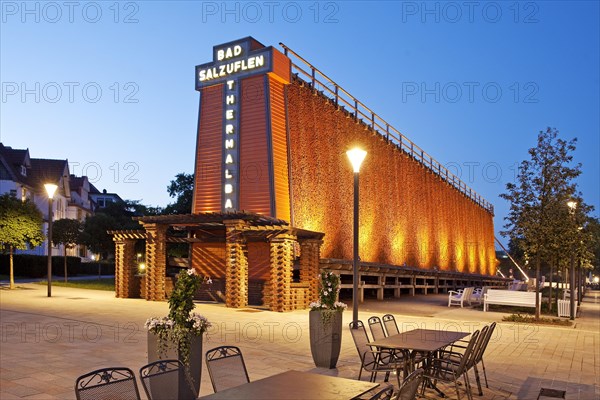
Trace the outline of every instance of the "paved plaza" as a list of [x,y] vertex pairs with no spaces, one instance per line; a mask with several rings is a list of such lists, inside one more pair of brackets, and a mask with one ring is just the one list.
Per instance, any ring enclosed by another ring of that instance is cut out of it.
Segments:
[[[145,321],[149,316],[165,316],[169,310],[166,302],[150,302],[139,299],[116,299],[113,292],[54,287],[52,299],[47,298],[45,285],[19,284],[16,290],[0,289],[0,319],[1,331],[0,354],[0,396],[1,400],[18,398],[37,399],[75,399],[73,385],[77,376],[94,369],[110,366],[126,366],[137,372],[147,361]],[[580,316],[573,327],[534,326],[501,322],[503,313],[456,307],[447,308],[447,295],[405,296],[397,300],[367,301],[360,306],[359,318],[365,322],[370,316],[393,313],[402,331],[420,328],[472,331],[494,321],[499,322],[485,356],[490,388],[484,390],[484,399],[535,399],[541,387],[566,390],[568,399],[600,399],[600,292],[589,291],[580,309]],[[344,332],[338,368],[331,370],[315,368],[310,354],[307,310],[279,313],[250,308],[230,309],[221,304],[198,303],[196,311],[206,316],[213,324],[204,341],[205,350],[223,344],[238,345],[244,354],[251,381],[291,369],[321,373],[356,379],[358,375],[359,358],[347,328],[352,316],[351,310],[344,313]],[[201,396],[213,392],[205,366],[202,373]],[[451,387],[441,386],[452,400],[456,396]],[[426,398],[437,398],[431,392]]]

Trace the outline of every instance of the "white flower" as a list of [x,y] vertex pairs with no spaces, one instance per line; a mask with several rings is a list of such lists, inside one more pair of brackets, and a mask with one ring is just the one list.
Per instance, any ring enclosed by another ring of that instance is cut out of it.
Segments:
[[191,268],[187,269],[187,274],[191,276],[197,275],[196,274],[196,272],[194,268]]

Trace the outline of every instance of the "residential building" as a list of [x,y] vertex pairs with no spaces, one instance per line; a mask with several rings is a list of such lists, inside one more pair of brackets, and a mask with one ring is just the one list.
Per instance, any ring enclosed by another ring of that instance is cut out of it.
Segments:
[[119,195],[115,193],[110,193],[104,188],[101,193],[94,185],[90,183],[90,188],[89,195],[92,201],[93,201],[97,204],[98,208],[104,208],[107,204],[112,202],[114,203],[123,201]]

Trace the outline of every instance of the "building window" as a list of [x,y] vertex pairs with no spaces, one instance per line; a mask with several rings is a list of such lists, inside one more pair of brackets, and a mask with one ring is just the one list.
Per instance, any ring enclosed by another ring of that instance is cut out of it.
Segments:
[[27,176],[27,170],[25,166],[21,165],[21,175],[26,176]]

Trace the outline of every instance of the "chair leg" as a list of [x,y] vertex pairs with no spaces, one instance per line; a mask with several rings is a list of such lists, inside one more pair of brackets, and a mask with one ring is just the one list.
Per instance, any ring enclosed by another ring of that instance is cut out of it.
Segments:
[[482,385],[481,387],[481,382],[477,366],[476,362],[473,367],[474,369],[476,380],[477,385],[478,389],[478,394],[479,396],[483,396]]
[[465,371],[464,376],[465,383],[467,395],[468,400],[473,400],[470,382],[468,374],[468,371]]
[[361,365],[359,372],[358,378],[359,382],[361,379],[361,375],[363,370],[363,366]]
[[482,357],[481,362],[483,370],[484,377],[485,383],[486,388],[489,388],[488,383],[485,367],[485,366],[484,362]]

